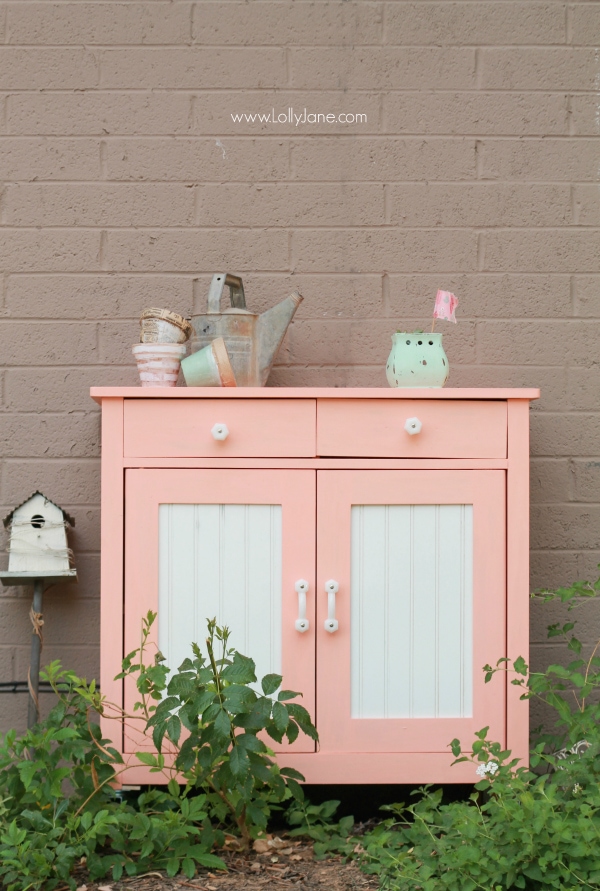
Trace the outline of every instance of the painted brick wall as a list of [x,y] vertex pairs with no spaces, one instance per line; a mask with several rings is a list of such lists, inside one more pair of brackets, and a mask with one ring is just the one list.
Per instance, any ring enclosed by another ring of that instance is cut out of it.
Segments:
[[[427,323],[436,287],[452,289],[460,298],[459,325],[444,325],[453,386],[542,386],[543,398],[532,411],[532,585],[555,584],[593,575],[600,553],[600,277],[600,3],[553,0],[382,1],[378,0],[125,0],[0,2],[0,272],[0,504],[3,514],[38,487],[74,514],[79,587],[47,593],[45,657],[58,658],[91,676],[97,672],[99,561],[99,415],[88,395],[88,386],[136,383],[130,350],[141,308],[162,304],[187,315],[203,306],[211,272],[225,269],[243,274],[250,305],[262,310],[297,286],[305,297],[271,379],[272,385],[381,385],[392,330]],[[0,597],[0,679],[25,678],[29,644],[28,596],[13,588]],[[231,114],[285,112],[291,106],[297,112],[366,114],[367,123],[235,124]],[[25,697],[0,698],[0,728],[23,724]],[[532,628],[538,665],[556,653],[542,644],[547,615],[534,611]],[[589,639],[600,625],[596,609],[585,612]]]

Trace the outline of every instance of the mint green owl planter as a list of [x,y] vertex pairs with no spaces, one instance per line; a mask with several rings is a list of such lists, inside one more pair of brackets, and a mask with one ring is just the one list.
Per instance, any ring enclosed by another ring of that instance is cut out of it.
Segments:
[[393,387],[412,388],[418,387],[423,388],[443,387],[449,377],[449,364],[442,345],[442,333],[419,333],[415,334],[398,332],[392,335],[392,348],[386,366],[386,374],[389,385]]

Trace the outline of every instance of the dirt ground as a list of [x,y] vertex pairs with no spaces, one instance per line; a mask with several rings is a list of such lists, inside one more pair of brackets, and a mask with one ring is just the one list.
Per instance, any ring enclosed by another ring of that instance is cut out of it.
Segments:
[[96,883],[87,882],[84,867],[75,875],[79,884],[78,891],[180,891],[186,891],[190,888],[202,891],[288,891],[293,887],[301,891],[357,891],[376,891],[378,883],[376,878],[362,873],[354,863],[346,863],[338,857],[316,862],[313,856],[312,844],[276,836],[268,838],[268,843],[258,844],[258,848],[267,850],[244,853],[235,850],[217,852],[227,864],[228,872],[200,870],[194,879],[187,879],[183,875],[170,879],[162,872],[152,872],[144,875],[113,881],[106,879]]

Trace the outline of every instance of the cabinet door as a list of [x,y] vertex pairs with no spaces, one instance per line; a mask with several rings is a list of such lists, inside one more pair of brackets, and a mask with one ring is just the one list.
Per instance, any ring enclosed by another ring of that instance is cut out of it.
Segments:
[[[331,471],[318,471],[317,642],[317,720],[322,752],[446,752],[454,736],[469,746],[474,732],[489,724],[491,739],[505,742],[505,676],[497,675],[486,686],[482,667],[505,655],[505,471]],[[328,597],[325,586],[331,578],[340,586],[335,597],[337,630],[326,632]]]
[[[125,598],[125,652],[129,652],[139,646],[141,619],[150,608],[158,613],[155,642],[171,668],[177,668],[190,652],[191,641],[202,644],[206,637],[206,620],[213,617],[231,629],[230,644],[255,660],[258,680],[268,673],[283,674],[285,688],[304,693],[301,701],[314,717],[315,673],[315,584],[315,470],[225,470],[139,469],[126,471]],[[298,579],[308,580],[307,613],[310,628],[301,634],[295,629],[299,598],[294,586]],[[314,743],[302,734],[294,745],[274,748],[303,752],[314,751]],[[136,693],[133,682],[126,681],[125,706],[131,711]],[[125,751],[133,750],[131,737]]]

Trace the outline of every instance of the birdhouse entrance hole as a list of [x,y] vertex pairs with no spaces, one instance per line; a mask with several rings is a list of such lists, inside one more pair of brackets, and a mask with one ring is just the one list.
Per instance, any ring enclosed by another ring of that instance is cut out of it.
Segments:
[[36,514],[31,518],[31,524],[34,528],[39,529],[43,527],[45,523],[45,519],[42,515]]

